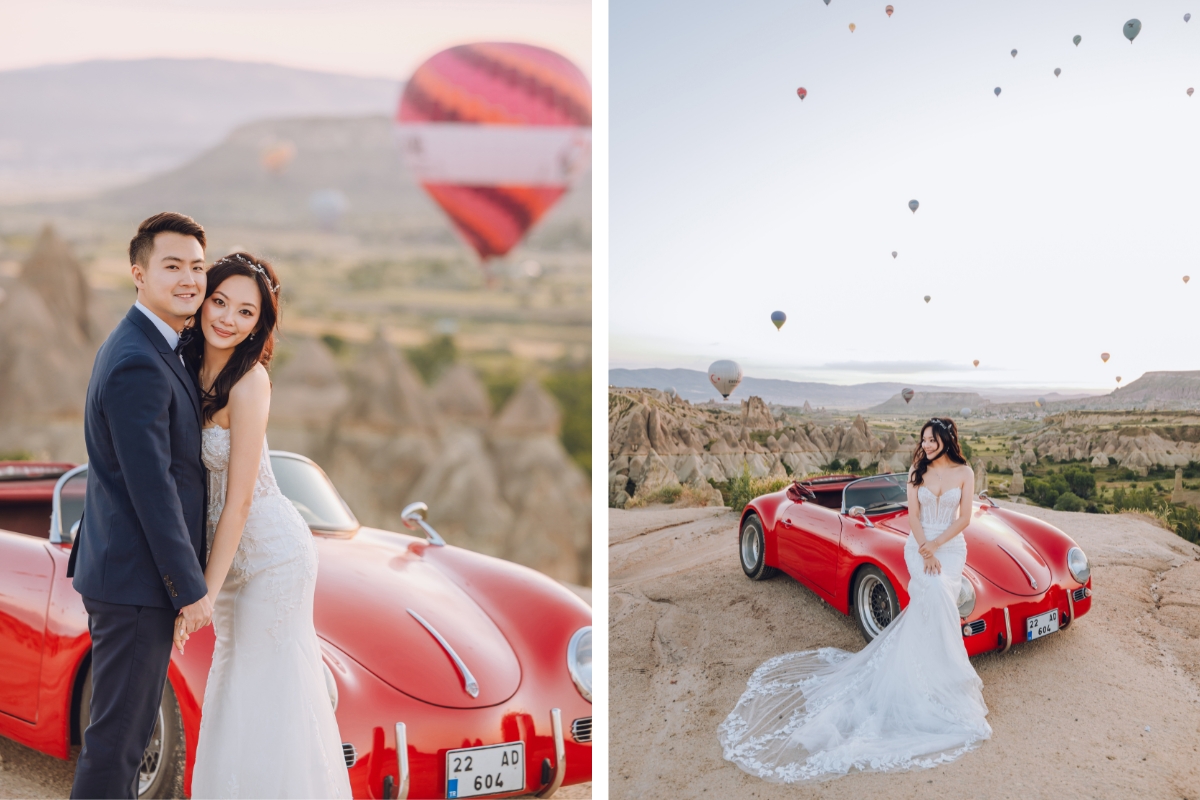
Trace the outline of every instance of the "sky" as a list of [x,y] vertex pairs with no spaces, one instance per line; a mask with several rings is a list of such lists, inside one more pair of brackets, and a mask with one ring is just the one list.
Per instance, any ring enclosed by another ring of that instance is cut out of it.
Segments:
[[568,57],[590,76],[591,58],[591,3],[585,0],[203,0],[0,0],[0,70],[96,59],[179,58],[211,57],[262,62],[360,76],[405,79],[428,57],[449,46],[472,41],[516,41],[548,47]]
[[[610,367],[706,367],[713,359],[735,358],[748,375],[846,384],[879,380],[961,386],[1107,391],[1150,370],[1197,370],[1197,313],[1200,309],[1200,97],[1185,92],[1200,85],[1200,3],[1194,0],[967,3],[945,0],[897,1],[889,19],[882,0],[764,0],[751,4],[696,0],[623,0],[610,9]],[[1143,27],[1132,45],[1121,33],[1126,20],[1137,16]],[[789,316],[780,332],[768,320],[775,309]]]

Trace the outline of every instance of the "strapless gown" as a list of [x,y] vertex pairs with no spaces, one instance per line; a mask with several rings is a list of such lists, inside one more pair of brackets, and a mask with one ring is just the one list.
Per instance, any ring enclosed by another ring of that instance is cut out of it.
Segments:
[[[904,548],[910,602],[882,633],[857,654],[833,648],[784,654],[771,659],[755,670],[741,699],[717,730],[725,758],[745,771],[770,782],[785,783],[830,779],[855,771],[895,771],[931,767],[954,760],[991,736],[980,680],[969,661],[962,639],[957,602],[967,549],[961,533],[935,551],[942,567],[941,575],[926,575],[916,540],[910,534]],[[957,487],[939,497],[923,486],[918,489],[920,519],[927,539],[936,538],[954,521],[961,494]]]
[[[280,491],[271,468],[267,445],[264,441],[251,507],[232,565],[216,601],[212,620],[217,639],[206,688],[192,784],[192,798],[350,798],[351,791],[337,723],[329,696],[312,614],[318,559],[311,531],[291,502]],[[208,549],[225,502],[230,448],[230,431],[216,426],[202,430],[202,455],[209,472]]]

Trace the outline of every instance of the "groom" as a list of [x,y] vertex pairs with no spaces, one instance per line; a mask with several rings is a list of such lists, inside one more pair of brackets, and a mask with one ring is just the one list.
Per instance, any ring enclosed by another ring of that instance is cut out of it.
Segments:
[[67,569],[89,615],[92,678],[91,723],[86,729],[71,794],[73,798],[137,798],[140,763],[154,729],[165,682],[177,616],[188,634],[209,624],[212,612],[203,573],[207,475],[201,460],[201,417],[197,385],[175,350],[184,323],[201,307],[206,283],[203,228],[188,216],[164,211],[142,222],[128,248],[138,300],[98,351],[88,387],[85,414],[85,435],[89,467],[85,509]]

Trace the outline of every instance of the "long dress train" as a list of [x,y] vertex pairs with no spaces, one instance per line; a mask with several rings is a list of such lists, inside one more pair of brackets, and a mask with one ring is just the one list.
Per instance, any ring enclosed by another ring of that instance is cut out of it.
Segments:
[[[312,615],[318,559],[311,531],[291,502],[278,490],[265,440],[252,502],[240,544],[216,602],[212,619],[217,638],[205,694],[192,785],[192,798],[347,798],[352,797],[336,719],[330,701]],[[210,472],[208,547],[225,501],[230,447],[230,431],[216,426],[203,429],[203,458]]]
[[[991,736],[980,680],[970,663],[962,639],[957,601],[966,554],[966,541],[960,533],[936,551],[942,568],[941,575],[926,575],[915,538],[910,534],[904,548],[910,603],[877,638],[856,654],[834,648],[784,654],[768,660],[754,672],[742,697],[718,730],[725,758],[749,773],[771,782],[786,783],[834,778],[852,771],[883,771],[925,768],[953,760]],[[938,537],[952,523],[961,495],[957,487],[939,497],[923,486],[918,489],[921,522],[928,540]]]

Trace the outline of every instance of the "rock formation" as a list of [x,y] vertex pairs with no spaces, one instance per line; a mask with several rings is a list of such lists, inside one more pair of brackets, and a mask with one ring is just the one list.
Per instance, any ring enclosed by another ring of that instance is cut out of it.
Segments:
[[613,389],[609,395],[609,503],[617,503],[678,483],[708,491],[708,481],[725,482],[747,469],[753,477],[782,477],[819,472],[832,461],[857,459],[861,473],[904,471],[908,465],[907,447],[892,433],[880,440],[860,415],[849,426],[836,424],[824,426],[775,415],[758,396],[747,399],[736,412],[708,404],[694,406],[683,400],[669,401],[665,393],[643,389]]
[[1019,496],[1023,494],[1024,488],[1023,474],[1020,466],[1016,466],[1013,470],[1013,475],[1009,485],[1009,494],[1013,496]]

